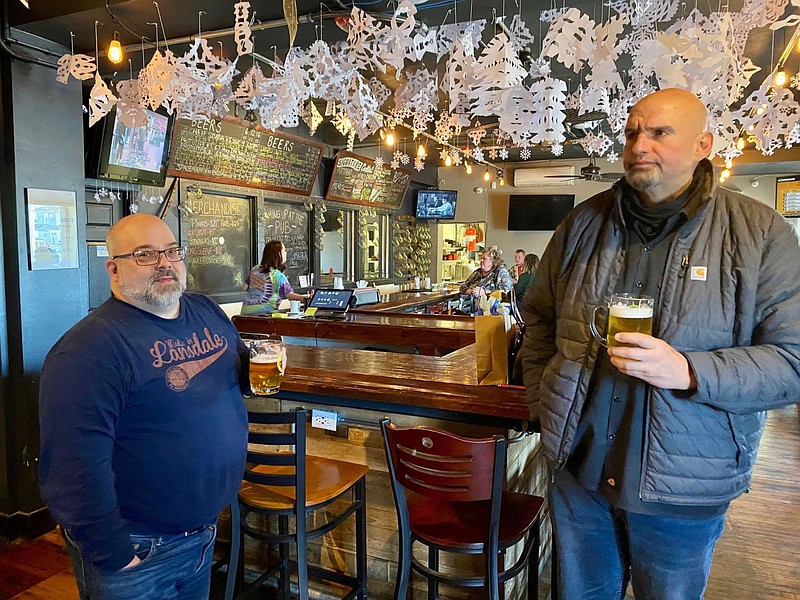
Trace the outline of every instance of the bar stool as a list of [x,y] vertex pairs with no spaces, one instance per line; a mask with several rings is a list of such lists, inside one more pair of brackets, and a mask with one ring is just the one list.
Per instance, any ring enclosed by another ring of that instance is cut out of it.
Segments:
[[[443,582],[458,586],[488,588],[490,600],[500,600],[500,585],[528,568],[528,599],[537,599],[538,585],[539,532],[544,498],[503,490],[507,441],[499,435],[489,438],[465,438],[427,427],[397,427],[385,418],[381,424],[399,523],[400,553],[394,600],[406,600],[412,570],[424,576],[428,582],[428,599],[438,599],[438,583]],[[477,576],[464,576],[439,569],[439,551],[461,554],[482,554],[486,572]],[[521,555],[512,567],[503,569],[499,560],[503,553],[525,538]],[[412,547],[417,542],[428,549],[427,565],[415,557]]]
[[[225,599],[232,600],[235,588],[242,590],[235,598],[244,598],[260,587],[276,574],[282,597],[288,600],[290,591],[290,570],[296,570],[299,600],[308,600],[308,574],[352,588],[345,598],[365,599],[367,595],[367,559],[365,481],[368,468],[362,465],[306,454],[306,409],[280,413],[248,412],[249,424],[284,426],[290,432],[249,431],[247,463],[237,502],[232,504],[232,538]],[[308,565],[307,542],[333,530],[355,513],[356,555],[356,576]],[[244,536],[279,546],[279,558],[244,589]],[[328,509],[321,525],[308,528],[310,515],[347,497],[348,506]],[[270,531],[253,521],[259,516],[277,517],[278,532]],[[289,558],[289,547],[296,544],[296,561]],[[294,531],[290,532],[290,519],[293,515],[295,523]]]

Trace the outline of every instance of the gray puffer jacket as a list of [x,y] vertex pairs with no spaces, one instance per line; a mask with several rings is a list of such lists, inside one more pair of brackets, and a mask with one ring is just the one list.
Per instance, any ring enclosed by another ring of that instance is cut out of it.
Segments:
[[[649,387],[640,495],[644,501],[689,505],[717,505],[731,500],[747,490],[768,409],[794,404],[800,397],[800,250],[796,233],[783,217],[759,202],[728,190],[716,189],[710,162],[704,160],[698,168],[707,171],[706,202],[677,232],[666,264],[653,332],[687,357],[696,377],[698,390],[689,392]],[[621,191],[616,187],[579,204],[555,232],[524,300],[527,330],[523,358],[524,377],[532,416],[541,418],[543,448],[553,468],[561,468],[569,456],[599,348],[588,327],[593,308],[614,290],[625,260],[626,234],[620,211]]]

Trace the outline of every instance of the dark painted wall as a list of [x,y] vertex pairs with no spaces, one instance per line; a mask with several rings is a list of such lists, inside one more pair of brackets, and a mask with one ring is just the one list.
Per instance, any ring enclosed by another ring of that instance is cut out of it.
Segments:
[[[0,360],[2,364],[2,387],[0,393],[0,417],[3,433],[0,454],[0,527],[14,519],[25,521],[32,514],[43,511],[37,481],[39,447],[37,398],[39,374],[47,352],[60,336],[88,312],[85,230],[82,111],[81,106],[81,84],[73,79],[66,85],[56,82],[54,69],[12,58],[4,53],[2,59],[2,97],[4,157],[0,170],[2,201],[0,205],[2,228],[4,318],[0,328]],[[26,229],[25,200],[27,188],[69,191],[75,193],[79,255],[79,268],[30,271],[28,267],[28,246]],[[24,53],[55,64],[56,56],[36,54],[27,49]],[[38,45],[45,44],[42,39],[29,40]],[[66,49],[50,46],[58,54]]]

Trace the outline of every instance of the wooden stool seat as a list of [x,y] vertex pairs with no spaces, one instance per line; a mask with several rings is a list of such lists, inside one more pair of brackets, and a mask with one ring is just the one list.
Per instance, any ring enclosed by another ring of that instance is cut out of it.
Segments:
[[[298,409],[286,413],[248,412],[249,423],[247,464],[237,501],[231,505],[232,527],[231,557],[229,564],[225,600],[241,599],[259,590],[270,578],[277,577],[281,598],[289,600],[292,585],[291,575],[296,574],[298,600],[309,600],[309,576],[321,581],[334,583],[348,589],[344,598],[365,600],[367,595],[366,484],[367,466],[306,454],[306,410]],[[309,563],[307,542],[328,534],[351,517],[355,517],[355,575]],[[278,557],[250,585],[244,586],[244,537],[278,546]],[[316,519],[319,509],[324,509],[325,519]],[[290,550],[294,545],[297,559],[292,558]]]
[[[450,502],[433,499],[415,494],[407,494],[407,500],[412,534],[439,545],[467,549],[480,549],[489,537],[489,526],[492,507],[490,501],[462,502]],[[504,491],[501,498],[500,519],[498,542],[501,549],[516,545],[539,521],[544,501],[543,497]]]
[[[544,498],[502,490],[505,477],[506,441],[501,435],[490,438],[466,438],[428,427],[396,427],[386,418],[380,422],[398,518],[400,550],[394,600],[405,600],[409,590],[411,571],[427,578],[429,599],[437,599],[439,583],[465,587],[482,587],[487,589],[490,600],[501,599],[501,585],[526,570],[528,598],[536,598],[538,583],[539,534]],[[473,574],[463,574],[457,569],[439,567],[441,552],[457,554],[481,554],[484,568]],[[518,543],[522,543],[521,551],[512,566],[504,567],[504,552]],[[427,561],[423,561],[413,549],[415,543],[427,548]]]
[[[306,489],[306,508],[310,509],[328,502],[336,498],[352,487],[360,479],[368,473],[368,467],[361,465],[318,456],[306,455],[306,480],[314,483]],[[239,501],[252,507],[270,510],[289,510],[295,508],[296,498],[296,487],[261,485],[244,481],[239,492]],[[279,475],[293,475],[295,469],[290,466],[259,465],[252,470],[256,473]]]

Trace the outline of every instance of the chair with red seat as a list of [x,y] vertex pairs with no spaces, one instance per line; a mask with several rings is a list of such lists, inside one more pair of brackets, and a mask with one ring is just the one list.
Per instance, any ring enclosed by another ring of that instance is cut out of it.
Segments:
[[[537,599],[540,521],[542,517],[544,498],[503,490],[507,442],[501,435],[490,438],[465,438],[427,427],[397,427],[385,418],[381,424],[399,523],[400,553],[394,600],[406,600],[412,570],[428,579],[428,599],[438,598],[438,583],[444,583],[464,587],[487,587],[490,600],[499,600],[501,585],[528,568],[528,598]],[[439,569],[439,560],[441,551],[459,554],[483,554],[485,572],[475,575],[463,575]],[[512,566],[505,569],[502,563],[503,552],[525,539],[520,556]],[[427,547],[427,565],[416,558],[412,550],[415,542]]]

